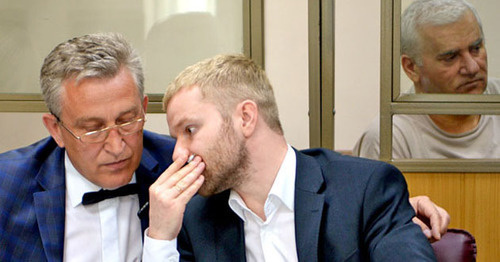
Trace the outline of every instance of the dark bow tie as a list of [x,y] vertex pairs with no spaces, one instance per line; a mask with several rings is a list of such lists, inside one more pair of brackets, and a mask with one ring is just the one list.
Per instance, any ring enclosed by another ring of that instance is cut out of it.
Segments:
[[116,197],[129,195],[133,194],[137,194],[139,191],[139,187],[137,184],[133,183],[134,184],[128,184],[119,188],[112,190],[101,189],[101,190],[94,192],[89,192],[84,194],[82,198],[82,204],[85,205],[97,203],[103,200]]

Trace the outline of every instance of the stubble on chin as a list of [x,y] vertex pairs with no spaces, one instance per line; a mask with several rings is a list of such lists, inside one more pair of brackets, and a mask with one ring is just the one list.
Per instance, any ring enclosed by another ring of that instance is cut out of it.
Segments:
[[209,154],[204,160],[206,164],[206,168],[203,174],[205,177],[205,181],[198,191],[199,194],[205,197],[220,193],[228,189],[234,188],[241,185],[248,176],[249,164],[249,154],[244,142],[243,140],[238,140],[231,124],[227,123],[221,129],[219,135],[213,146],[208,150]]

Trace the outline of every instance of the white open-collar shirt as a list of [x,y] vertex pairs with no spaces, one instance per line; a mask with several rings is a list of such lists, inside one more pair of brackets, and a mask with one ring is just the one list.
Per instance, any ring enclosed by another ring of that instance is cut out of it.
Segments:
[[246,258],[248,262],[267,261],[279,262],[280,261],[285,261],[289,262],[298,261],[295,238],[294,201],[296,166],[296,156],[294,150],[288,144],[288,150],[265,202],[264,209],[266,219],[263,220],[248,208],[236,191],[232,190],[229,198],[228,203],[232,210],[243,220],[244,225]]

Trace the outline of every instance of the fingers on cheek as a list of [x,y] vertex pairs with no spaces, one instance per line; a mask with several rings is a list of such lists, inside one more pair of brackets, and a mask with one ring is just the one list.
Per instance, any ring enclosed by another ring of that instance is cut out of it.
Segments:
[[174,184],[181,180],[193,172],[197,172],[196,171],[200,165],[196,166],[195,165],[191,163],[187,165],[179,170],[171,176],[170,182]]
[[205,163],[203,162],[202,162],[198,164],[195,169],[195,172],[200,173],[200,174],[204,171],[205,167]]
[[204,181],[204,176],[200,176],[193,182],[193,186],[195,193],[196,193],[202,185]]
[[204,169],[204,165],[202,162],[195,167],[191,169],[190,169],[188,173],[180,174],[178,179],[174,181],[177,184],[190,185],[198,179],[201,175]]

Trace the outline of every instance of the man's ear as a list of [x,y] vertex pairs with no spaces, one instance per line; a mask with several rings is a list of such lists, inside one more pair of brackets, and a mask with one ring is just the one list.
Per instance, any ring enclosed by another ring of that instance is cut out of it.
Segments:
[[411,58],[407,55],[403,54],[401,57],[401,64],[404,71],[410,80],[414,82],[414,83],[418,83],[420,80],[420,74],[421,74],[419,66],[415,63],[414,59]]
[[42,117],[43,122],[46,128],[54,140],[55,140],[59,147],[63,148],[64,144],[61,133],[61,128],[55,116],[49,113],[45,113]]
[[148,100],[148,96],[146,95],[145,94],[143,100],[142,104],[144,111],[145,114],[147,112]]
[[237,115],[240,121],[241,125],[240,127],[245,137],[250,137],[253,133],[255,130],[257,123],[259,115],[258,112],[258,107],[256,103],[254,101],[250,100],[244,100],[244,101],[238,104],[237,109],[238,114]]

